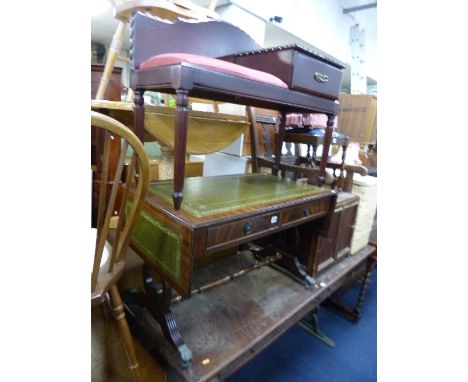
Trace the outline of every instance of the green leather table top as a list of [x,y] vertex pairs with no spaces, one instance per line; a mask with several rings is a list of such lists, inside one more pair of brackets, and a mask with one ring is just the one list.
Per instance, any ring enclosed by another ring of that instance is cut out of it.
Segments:
[[[311,185],[298,184],[294,181],[284,180],[268,174],[255,174],[253,175],[237,175],[205,178],[199,177],[185,178],[184,195],[181,210],[191,215],[199,218],[235,210],[241,208],[273,203],[315,194],[324,190]],[[166,202],[172,204],[173,181],[152,182],[149,187],[149,194]]]

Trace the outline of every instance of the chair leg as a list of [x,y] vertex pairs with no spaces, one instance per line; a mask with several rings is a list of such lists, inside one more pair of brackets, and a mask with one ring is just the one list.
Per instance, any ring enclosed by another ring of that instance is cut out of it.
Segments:
[[175,210],[180,210],[183,197],[184,177],[186,153],[188,118],[188,91],[183,89],[176,89],[176,107],[174,125],[174,169],[173,192],[172,196]]
[[109,292],[112,307],[113,311],[114,317],[117,321],[118,327],[124,346],[129,363],[129,367],[132,373],[133,377],[136,382],[141,382],[139,364],[136,357],[131,334],[125,316],[124,309],[120,294],[116,285],[114,284],[111,288]]
[[104,99],[105,93],[111,77],[112,71],[114,67],[120,53],[123,41],[124,34],[126,26],[126,22],[120,20],[117,29],[112,39],[111,45],[109,49],[108,55],[102,76],[100,82],[99,87],[95,99],[100,100]]

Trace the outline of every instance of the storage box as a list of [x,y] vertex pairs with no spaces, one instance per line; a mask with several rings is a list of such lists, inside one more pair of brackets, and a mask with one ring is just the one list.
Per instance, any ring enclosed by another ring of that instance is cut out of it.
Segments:
[[369,241],[369,237],[372,230],[375,215],[377,207],[377,178],[370,176],[361,176],[358,174],[354,174],[352,193],[359,196],[359,205],[351,245],[351,253],[354,254],[367,245]]
[[377,129],[376,123],[377,119],[377,98],[372,95],[365,95],[343,94],[339,98],[340,106],[337,131],[338,131],[349,136],[350,141],[365,144],[375,144],[376,141]]
[[240,65],[272,74],[284,81],[290,89],[325,97],[333,100],[338,99],[341,83],[343,66],[338,63],[324,57],[318,53],[297,45],[293,44],[247,52],[243,52],[235,55],[220,57],[220,59]]

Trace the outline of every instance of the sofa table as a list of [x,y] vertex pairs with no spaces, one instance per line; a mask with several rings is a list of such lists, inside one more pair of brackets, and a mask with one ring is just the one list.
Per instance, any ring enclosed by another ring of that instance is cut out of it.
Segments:
[[[186,178],[185,202],[179,211],[172,206],[172,181],[163,181],[151,183],[146,201],[132,235],[131,248],[146,262],[144,277],[145,293],[141,301],[159,322],[167,339],[179,352],[182,362],[189,362],[192,356],[178,332],[170,307],[174,299],[173,288],[179,295],[179,299],[186,299],[233,279],[254,269],[282,258],[282,263],[286,264],[289,272],[296,277],[302,277],[302,283],[309,288],[314,282],[301,266],[299,260],[288,254],[274,251],[254,264],[231,269],[225,272],[217,264],[224,258],[236,258],[238,249],[247,243],[314,220],[319,222],[317,229],[326,232],[336,201],[335,191],[283,179],[267,174],[254,174],[201,178]],[[205,273],[205,280],[201,283],[197,281],[197,275]],[[210,272],[203,271],[211,265]]]

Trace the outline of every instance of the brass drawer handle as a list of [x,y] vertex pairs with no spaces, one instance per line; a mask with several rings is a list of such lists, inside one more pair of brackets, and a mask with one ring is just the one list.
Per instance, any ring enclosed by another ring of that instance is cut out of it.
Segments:
[[320,72],[315,72],[314,77],[316,81],[324,83],[324,82],[328,82],[328,76],[326,74],[318,73]]
[[245,224],[244,229],[244,233],[248,235],[249,234],[253,232],[253,227],[252,223],[249,222]]

